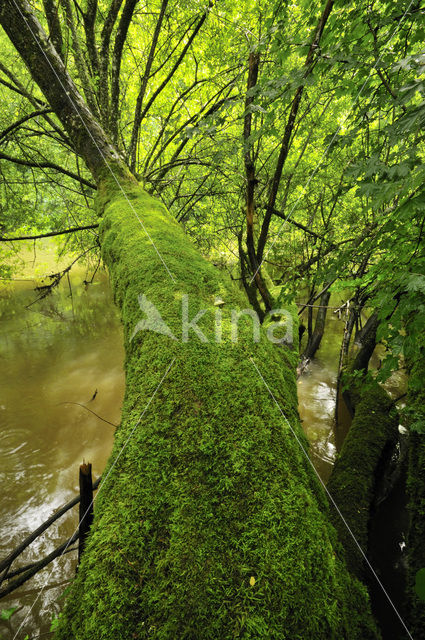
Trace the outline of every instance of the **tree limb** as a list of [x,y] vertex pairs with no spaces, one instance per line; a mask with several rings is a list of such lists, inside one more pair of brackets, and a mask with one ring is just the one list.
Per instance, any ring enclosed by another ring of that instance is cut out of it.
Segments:
[[[6,570],[17,557],[36,539],[49,528],[52,524],[73,507],[79,503],[80,499],[80,493],[61,507],[36,529],[21,542],[4,560],[0,561],[0,571]],[[99,485],[101,480],[100,476],[93,484],[93,489],[96,489]]]
[[0,140],[8,135],[9,133],[18,128],[24,123],[31,119],[44,114],[52,113],[52,109],[48,108],[44,109],[41,109],[24,116],[19,120],[8,127],[1,132],[0,133]]
[[120,86],[119,81],[123,50],[131,20],[138,0],[126,0],[119,23],[115,39],[113,52],[112,65],[111,98],[110,130],[115,144],[118,140],[119,103]]
[[64,61],[64,47],[59,16],[59,7],[54,0],[43,0],[43,4],[49,28],[49,33],[52,43],[61,59]]
[[0,152],[0,160],[6,160],[22,166],[44,169],[52,169],[57,171],[71,178],[92,189],[96,189],[96,185],[82,177],[54,163],[43,161],[39,162],[34,160],[35,161],[25,160],[20,158],[16,158]]
[[[291,136],[293,131],[304,90],[304,82],[298,86],[293,99],[285,128],[278,159],[272,181],[269,194],[267,208],[263,222],[257,246],[257,261],[261,264],[271,219],[275,205],[282,173],[288,155]],[[305,70],[303,76],[303,81],[309,76],[312,70],[315,53],[318,48],[323,31],[334,4],[334,0],[327,0],[326,4],[318,23],[313,40],[309,48],[304,64]]]
[[141,112],[147,86],[150,76],[151,70],[159,35],[162,25],[163,20],[168,3],[168,0],[162,0],[160,12],[156,24],[144,72],[136,102],[134,118],[134,122],[129,149],[130,169],[134,171],[136,163],[136,155],[139,132],[142,116]]
[[11,238],[0,237],[0,242],[11,242],[29,240],[33,240],[61,235],[72,233],[79,231],[91,229],[98,228],[99,224],[93,224],[89,225],[77,227],[72,228],[61,231],[55,231],[42,234],[35,235],[23,236]]

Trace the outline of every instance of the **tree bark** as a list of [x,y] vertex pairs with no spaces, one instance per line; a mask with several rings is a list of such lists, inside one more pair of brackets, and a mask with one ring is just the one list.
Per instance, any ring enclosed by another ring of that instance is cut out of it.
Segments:
[[92,467],[91,463],[83,463],[79,469],[79,482],[80,492],[79,515],[79,529],[78,533],[79,537],[78,554],[78,564],[80,564],[90,529],[93,522],[93,494],[92,471]]
[[[369,524],[373,512],[377,485],[385,467],[394,451],[398,436],[398,415],[391,412],[393,405],[392,398],[376,383],[366,390],[358,390],[359,399],[352,424],[332,471],[327,486],[361,548],[367,555]],[[349,569],[360,578],[364,578],[367,571],[363,557],[348,531],[335,511],[331,511],[333,522],[338,531],[340,539],[343,544],[345,555]]]
[[331,293],[325,284],[325,291],[320,298],[320,304],[317,310],[316,318],[313,332],[309,337],[307,345],[302,355],[302,359],[309,360],[314,357],[320,346],[324,334],[327,312],[327,307]]
[[353,370],[357,370],[367,372],[370,359],[376,346],[376,334],[379,324],[378,313],[375,311],[368,319],[365,325],[357,334],[354,343],[359,349],[355,355],[351,368]]
[[130,175],[119,154],[93,116],[74,84],[59,55],[46,35],[27,0],[15,0],[8,2],[0,0],[0,23],[27,66],[33,79],[38,85],[72,141],[78,154],[84,159],[97,182],[107,166],[114,164],[114,172]]
[[[410,410],[410,423],[416,423],[409,436],[408,469],[407,486],[409,521],[409,528],[407,536],[408,568],[408,578],[407,593],[409,608],[409,620],[411,624],[411,631],[415,640],[423,640],[425,628],[425,607],[415,588],[417,572],[425,568],[425,548],[424,544],[425,534],[425,397],[425,389],[423,383],[425,376],[425,344],[422,339],[422,344],[418,344],[418,359],[411,368],[407,403]],[[422,385],[417,383],[422,380]]]

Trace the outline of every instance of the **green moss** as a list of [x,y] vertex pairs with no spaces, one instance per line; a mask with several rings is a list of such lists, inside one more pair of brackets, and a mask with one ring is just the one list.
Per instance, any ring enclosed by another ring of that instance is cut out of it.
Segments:
[[[335,464],[327,486],[332,496],[360,546],[366,554],[368,545],[368,532],[371,509],[375,494],[377,475],[380,471],[382,461],[395,443],[397,437],[398,417],[392,409],[392,400],[378,384],[374,384],[364,390],[356,392],[357,399],[355,413],[350,429]],[[356,575],[361,577],[363,573],[363,558],[351,535],[334,508],[331,507],[331,516],[343,545],[348,568]]]
[[416,389],[410,387],[408,397],[408,405],[412,413],[416,428],[421,431],[411,433],[409,439],[408,480],[407,482],[408,504],[410,524],[407,541],[408,561],[408,589],[410,626],[413,637],[418,640],[425,638],[425,603],[418,596],[415,590],[416,573],[425,566],[425,420],[420,416],[423,416],[425,403],[425,390],[423,383],[425,372],[425,361],[418,348],[418,360],[412,371],[412,377],[422,381],[421,385],[415,385]]
[[[126,391],[121,422],[96,504],[94,526],[76,579],[70,591],[56,638],[95,640],[135,638],[225,640],[230,638],[312,640],[377,638],[365,590],[349,573],[335,553],[336,533],[329,523],[326,502],[322,490],[289,429],[250,361],[253,357],[298,436],[304,439],[299,425],[293,351],[267,341],[262,329],[260,343],[252,342],[250,319],[241,320],[238,343],[230,341],[229,309],[248,306],[240,291],[202,258],[164,207],[129,181],[125,188],[133,208],[108,178],[99,188],[104,215],[101,225],[102,249],[124,325],[126,354]],[[205,344],[192,334],[187,344],[150,331],[140,331],[130,343],[129,338],[142,315],[136,298],[142,293],[155,305],[176,337],[181,335],[181,295],[188,294],[191,319],[200,308],[209,310],[198,325],[211,340]],[[223,298],[223,340],[219,345],[212,340],[216,296]],[[145,408],[173,358],[175,363],[144,414]],[[152,240],[174,278],[169,276]]]

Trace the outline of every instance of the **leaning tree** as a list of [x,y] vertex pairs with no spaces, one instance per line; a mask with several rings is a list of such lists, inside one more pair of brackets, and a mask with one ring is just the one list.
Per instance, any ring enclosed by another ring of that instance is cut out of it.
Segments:
[[[370,614],[366,589],[348,573],[334,528],[329,524],[327,499],[310,466],[298,417],[295,378],[296,350],[279,340],[266,339],[276,328],[266,321],[253,341],[250,317],[241,320],[237,341],[231,333],[231,313],[244,308],[244,298],[235,285],[201,257],[160,201],[145,192],[132,172],[146,89],[142,84],[132,147],[124,160],[117,129],[120,71],[117,65],[137,0],[75,4],[86,32],[86,49],[82,52],[71,21],[71,2],[60,2],[64,17],[68,16],[67,35],[74,40],[75,64],[67,70],[57,4],[47,0],[43,2],[48,35],[28,0],[0,1],[0,22],[79,157],[85,162],[96,184],[101,246],[124,327],[126,386],[121,423],[116,433],[115,444],[100,487],[90,538],[59,624],[58,638],[310,638],[374,638],[378,635]],[[163,334],[149,329],[144,313],[154,303],[168,329]],[[190,26],[184,41],[188,48],[214,7],[210,2]],[[104,18],[101,53],[96,44],[100,9]],[[302,88],[314,46],[318,41],[313,39],[299,83]],[[94,85],[86,69],[98,69],[99,84]],[[298,89],[291,108],[295,116],[302,89]],[[321,19],[331,12],[333,3],[328,1]],[[105,90],[107,78],[112,78],[112,95]],[[244,160],[249,183],[249,153]],[[272,192],[267,217],[275,203]],[[258,261],[258,256],[248,250],[249,259]],[[283,138],[281,158],[287,153]]]

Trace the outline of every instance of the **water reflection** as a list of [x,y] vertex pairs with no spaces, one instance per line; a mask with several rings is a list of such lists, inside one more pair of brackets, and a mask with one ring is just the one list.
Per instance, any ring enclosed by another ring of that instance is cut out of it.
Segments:
[[304,430],[310,443],[310,451],[311,459],[322,479],[326,482],[330,475],[337,451],[334,430],[334,421],[338,357],[344,325],[344,320],[340,320],[333,313],[328,313],[325,332],[320,349],[315,359],[311,361],[303,374],[298,380],[298,389],[299,411]]
[[[6,555],[60,506],[78,492],[78,468],[83,458],[92,462],[95,477],[101,473],[111,450],[114,428],[80,406],[66,403],[80,403],[113,423],[119,423],[124,386],[122,337],[118,315],[111,300],[106,275],[101,273],[94,284],[84,287],[82,274],[77,271],[72,278],[72,299],[67,282],[63,284],[49,296],[32,305],[35,297],[32,283],[21,283],[0,291],[0,479],[3,489],[0,507],[0,558]],[[29,616],[18,637],[32,636],[48,631],[53,614],[59,610],[58,599],[64,588],[64,577],[72,577],[76,554],[71,553],[55,561],[21,588],[2,601],[0,607],[20,606],[8,623],[0,622],[0,637],[5,640],[13,637],[24,617]],[[16,567],[40,559],[72,534],[77,523],[77,511],[73,509],[30,546],[16,563]],[[38,592],[47,585],[40,597]]]

